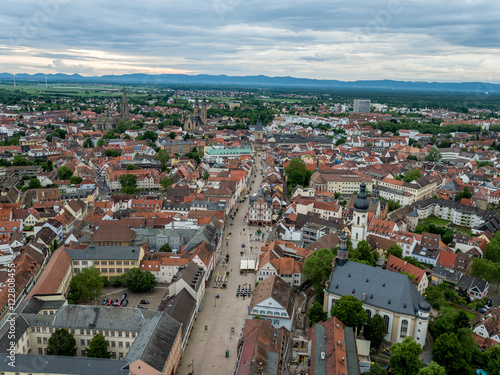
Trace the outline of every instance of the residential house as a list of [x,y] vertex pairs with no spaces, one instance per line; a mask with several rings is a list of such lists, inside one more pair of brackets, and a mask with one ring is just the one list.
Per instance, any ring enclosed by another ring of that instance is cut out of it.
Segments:
[[294,298],[292,291],[292,287],[285,281],[278,276],[274,275],[259,282],[252,295],[249,310],[249,316],[253,319],[257,315],[264,320],[270,321],[275,328],[285,327],[287,330],[291,329],[295,311]]
[[[387,262],[385,266],[385,269],[395,272],[407,274],[410,278],[413,283],[417,286],[417,289],[420,294],[424,293],[429,284],[427,275],[424,270],[395,256],[390,254]],[[409,276],[413,275],[413,277]]]

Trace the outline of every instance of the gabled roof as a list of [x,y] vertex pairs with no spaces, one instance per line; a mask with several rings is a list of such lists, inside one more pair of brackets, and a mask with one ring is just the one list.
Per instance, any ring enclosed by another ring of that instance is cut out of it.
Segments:
[[249,310],[252,311],[253,307],[258,304],[269,298],[273,299],[288,312],[289,316],[292,317],[293,307],[293,302],[294,300],[292,292],[292,287],[278,276],[274,275],[267,278],[260,282],[255,289],[251,301]]
[[395,272],[402,273],[400,272],[405,272],[409,274],[413,274],[415,276],[414,280],[416,284],[419,284],[421,280],[425,273],[426,272],[422,269],[397,257],[390,253],[388,260],[386,264],[385,269]]

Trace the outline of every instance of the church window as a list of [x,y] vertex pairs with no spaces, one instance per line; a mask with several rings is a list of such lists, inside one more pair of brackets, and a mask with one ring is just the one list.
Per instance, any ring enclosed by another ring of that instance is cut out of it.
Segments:
[[384,324],[387,331],[389,332],[389,323],[390,319],[388,315],[384,315],[383,320],[384,318]]
[[372,315],[372,312],[370,310],[366,310],[366,312],[368,320],[370,320]]
[[357,220],[357,225],[360,225],[360,218],[358,215]]
[[407,336],[408,326],[408,321],[406,320],[402,320],[401,325],[400,338],[405,338]]

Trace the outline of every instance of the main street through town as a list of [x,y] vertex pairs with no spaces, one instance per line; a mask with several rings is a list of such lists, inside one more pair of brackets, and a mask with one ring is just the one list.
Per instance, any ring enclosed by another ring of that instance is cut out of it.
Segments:
[[[177,374],[186,375],[191,372],[196,375],[232,374],[236,363],[236,349],[237,341],[245,320],[248,316],[248,309],[251,297],[236,297],[238,285],[245,287],[251,286],[253,291],[256,280],[255,273],[240,274],[239,268],[241,259],[257,259],[260,249],[264,242],[251,240],[250,236],[260,228],[248,226],[245,217],[248,210],[249,199],[244,199],[242,203],[237,203],[233,211],[238,208],[232,226],[230,225],[231,219],[228,218],[224,235],[220,262],[215,269],[205,293],[203,309],[198,315],[186,348]],[[261,158],[256,155],[254,173],[249,179],[250,190],[249,197],[257,192],[263,178],[262,171]],[[228,271],[230,272],[226,288],[214,288],[214,283],[218,275],[225,276]],[[228,264],[224,266],[223,262],[227,253],[230,255]],[[268,232],[267,228],[262,228],[266,238]],[[228,350],[229,356],[225,357]],[[244,249],[241,244],[245,244]],[[243,251],[243,255],[239,254]]]

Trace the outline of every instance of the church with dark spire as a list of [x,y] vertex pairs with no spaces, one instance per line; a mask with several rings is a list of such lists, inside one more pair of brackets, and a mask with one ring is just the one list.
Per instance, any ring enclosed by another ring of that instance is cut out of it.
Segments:
[[197,97],[194,103],[194,107],[193,114],[187,117],[185,121],[184,128],[185,131],[192,131],[197,130],[201,127],[207,125],[207,103],[204,97],[200,109],[200,104]]
[[120,109],[120,114],[122,119],[126,121],[129,121],[129,114],[128,99],[127,101],[125,86],[123,86],[123,91],[121,104]]
[[358,194],[353,206],[354,207],[353,220],[351,228],[351,239],[354,249],[360,241],[366,240],[367,235],[368,217],[369,202],[366,191],[366,185],[363,181],[360,186],[360,191]]
[[106,116],[101,116],[97,118],[96,125],[96,130],[104,130],[102,131],[117,130],[118,122],[121,120],[129,121],[130,119],[128,101],[126,95],[125,85],[123,89],[122,97],[120,105],[120,116],[109,116],[109,108]]

